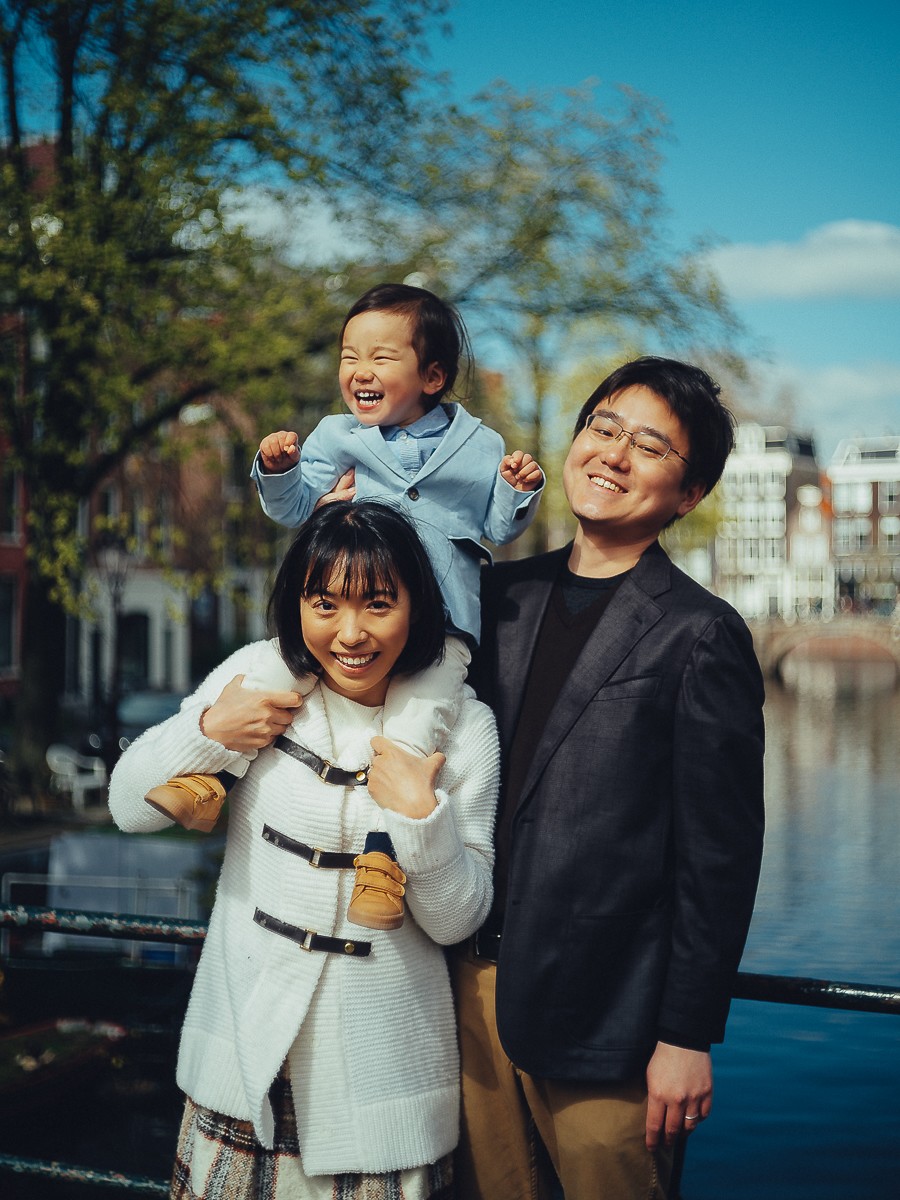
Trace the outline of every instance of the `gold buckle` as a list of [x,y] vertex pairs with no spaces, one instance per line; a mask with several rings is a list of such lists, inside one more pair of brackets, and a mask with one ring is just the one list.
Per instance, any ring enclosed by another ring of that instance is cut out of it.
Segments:
[[320,848],[314,848],[312,855],[309,861],[311,866],[318,868],[320,865],[320,859],[323,852]]
[[325,782],[328,782],[327,776],[333,765],[328,760],[322,759],[322,764],[323,764],[318,773],[320,779]]
[[303,941],[299,944],[301,949],[310,953],[313,949],[312,940],[316,935],[315,931],[307,930],[306,929]]

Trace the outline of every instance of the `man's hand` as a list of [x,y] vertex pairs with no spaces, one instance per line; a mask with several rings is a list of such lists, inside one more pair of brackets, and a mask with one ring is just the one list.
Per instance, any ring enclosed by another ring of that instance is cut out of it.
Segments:
[[226,686],[214,704],[204,711],[200,719],[200,727],[206,737],[221,744],[230,750],[247,754],[269,745],[289,727],[303,702],[303,697],[295,691],[262,692],[241,687],[244,675],[238,675]]
[[517,490],[522,491],[532,491],[539,487],[543,480],[543,473],[538,464],[529,453],[518,450],[505,455],[500,464],[500,473],[504,480]]
[[646,1126],[646,1145],[651,1151],[661,1145],[672,1146],[681,1134],[691,1132],[710,1114],[712,1103],[712,1072],[711,1059],[709,1053],[681,1048],[659,1042],[647,1068],[648,1106]]
[[264,473],[282,473],[293,467],[299,460],[300,452],[298,435],[294,432],[288,431],[280,431],[267,435],[260,444],[259,453]]

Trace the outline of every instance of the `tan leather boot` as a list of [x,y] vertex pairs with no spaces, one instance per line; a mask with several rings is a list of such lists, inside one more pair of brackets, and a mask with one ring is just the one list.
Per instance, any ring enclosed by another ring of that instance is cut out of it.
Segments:
[[209,832],[214,828],[227,793],[225,788],[216,775],[192,774],[172,778],[165,784],[152,788],[145,796],[146,802],[187,829]]
[[348,918],[351,923],[369,928],[381,930],[392,930],[400,927],[404,921],[405,909],[404,899],[406,876],[397,863],[386,854],[378,851],[373,851],[356,856],[354,862],[356,869],[355,884],[348,910]]

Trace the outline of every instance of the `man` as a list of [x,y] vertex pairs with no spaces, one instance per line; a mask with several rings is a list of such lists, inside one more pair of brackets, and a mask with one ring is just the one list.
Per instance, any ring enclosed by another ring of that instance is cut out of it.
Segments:
[[562,550],[486,570],[478,690],[496,712],[503,754],[504,784],[497,830],[496,902],[491,919],[454,963],[463,1071],[464,1132],[458,1158],[458,1191],[467,1200],[539,1200],[557,1194],[548,1154],[568,1200],[644,1200],[669,1197],[674,1146],[709,1115],[713,1096],[709,1045],[721,1040],[755,895],[762,849],[763,688],[748,629],[733,610],[674,567],[656,540],[666,525],[690,512],[718,481],[733,441],[733,421],[706,372],[672,360],[645,357],[615,370],[590,397],[579,415],[562,479],[577,526],[574,541]]

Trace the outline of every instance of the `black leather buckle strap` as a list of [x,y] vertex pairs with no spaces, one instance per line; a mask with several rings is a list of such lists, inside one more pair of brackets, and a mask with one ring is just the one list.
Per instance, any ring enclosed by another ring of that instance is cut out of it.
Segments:
[[276,830],[266,824],[262,831],[263,839],[277,847],[304,858],[313,867],[325,869],[353,869],[356,855],[349,853],[324,851],[320,849],[311,847]]
[[290,755],[311,769],[323,782],[344,786],[366,786],[368,779],[368,764],[354,772],[337,767],[307,748],[282,735],[278,735],[273,744],[276,748]]
[[476,956],[480,958],[494,963],[498,963],[501,934],[480,929],[473,936],[473,949]]
[[347,940],[318,934],[314,931],[301,928],[282,921],[256,908],[253,921],[264,928],[277,933],[298,944],[301,949],[308,952],[317,951],[362,957],[369,956],[372,942]]

